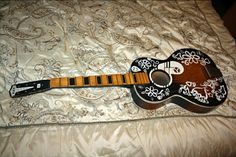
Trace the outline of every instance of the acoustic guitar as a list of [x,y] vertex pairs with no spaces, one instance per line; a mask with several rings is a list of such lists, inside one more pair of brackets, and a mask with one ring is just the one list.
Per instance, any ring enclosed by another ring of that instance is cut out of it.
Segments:
[[13,84],[9,92],[11,97],[14,98],[46,91],[50,89],[59,88],[70,88],[93,87],[98,87],[121,86],[130,88],[133,100],[139,106],[145,109],[156,109],[167,103],[172,102],[192,112],[203,113],[210,111],[219,105],[223,103],[227,96],[227,88],[221,72],[216,66],[212,59],[201,51],[193,49],[182,49],[175,51],[167,60],[159,60],[152,58],[139,58],[133,61],[129,72],[125,74],[114,74],[94,76],[63,77],[59,78],[53,78],[46,80],[41,80],[16,84]]

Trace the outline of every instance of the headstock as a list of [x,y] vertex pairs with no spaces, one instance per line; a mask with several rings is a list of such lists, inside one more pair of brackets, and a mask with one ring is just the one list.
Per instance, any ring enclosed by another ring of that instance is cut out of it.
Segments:
[[17,84],[12,85],[10,90],[9,93],[12,98],[20,97],[22,96],[26,96],[32,94],[37,93],[51,89],[50,88],[50,80],[42,80],[38,81],[35,81],[23,83]]

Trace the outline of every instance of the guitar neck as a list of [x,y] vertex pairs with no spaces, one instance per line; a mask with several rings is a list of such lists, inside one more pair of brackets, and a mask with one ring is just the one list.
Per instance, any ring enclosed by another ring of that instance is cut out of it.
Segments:
[[141,73],[134,73],[118,74],[104,75],[88,76],[68,77],[52,78],[48,80],[42,80],[30,82],[28,82],[12,85],[12,86],[9,92],[11,97],[19,97],[42,92],[50,89],[57,88],[66,88],[87,87],[96,87],[117,86],[126,86],[140,84],[149,84],[150,82],[149,77],[148,79],[148,74],[144,72],[139,72]]
[[122,86],[138,84],[145,84],[149,83],[148,75],[146,73],[142,72],[143,73],[136,73],[116,74],[106,75],[88,76],[70,77],[54,78],[50,79],[50,87],[52,88],[56,88],[75,87],[90,87],[109,86]]

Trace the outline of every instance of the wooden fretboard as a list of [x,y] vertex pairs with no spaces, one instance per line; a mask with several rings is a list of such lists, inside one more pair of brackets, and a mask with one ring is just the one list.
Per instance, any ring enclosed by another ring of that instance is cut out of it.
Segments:
[[148,74],[144,72],[143,72],[138,73],[116,74],[107,75],[91,76],[66,77],[56,78],[54,78],[46,80],[42,80],[27,82],[15,84],[12,85],[10,90],[9,91],[10,96],[14,98],[42,92],[55,88],[80,87],[84,87],[115,86],[125,86],[139,84],[148,84],[150,83],[149,79]]
[[148,77],[148,74],[144,72],[139,72],[141,73],[136,73],[116,74],[107,75],[89,76],[84,76],[72,77],[68,77],[54,78],[50,79],[50,88],[56,88],[75,87],[85,87],[108,86],[121,86],[139,84],[146,84],[150,83],[150,81]]

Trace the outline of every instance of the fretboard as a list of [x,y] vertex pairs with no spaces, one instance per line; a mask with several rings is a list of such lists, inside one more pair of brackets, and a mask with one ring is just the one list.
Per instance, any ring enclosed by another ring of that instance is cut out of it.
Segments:
[[118,74],[90,76],[84,76],[72,77],[68,77],[54,78],[50,79],[50,88],[56,88],[75,87],[87,87],[108,86],[122,86],[140,84],[146,84],[150,83],[148,76],[148,74],[144,72],[139,72],[141,73],[134,73]]

